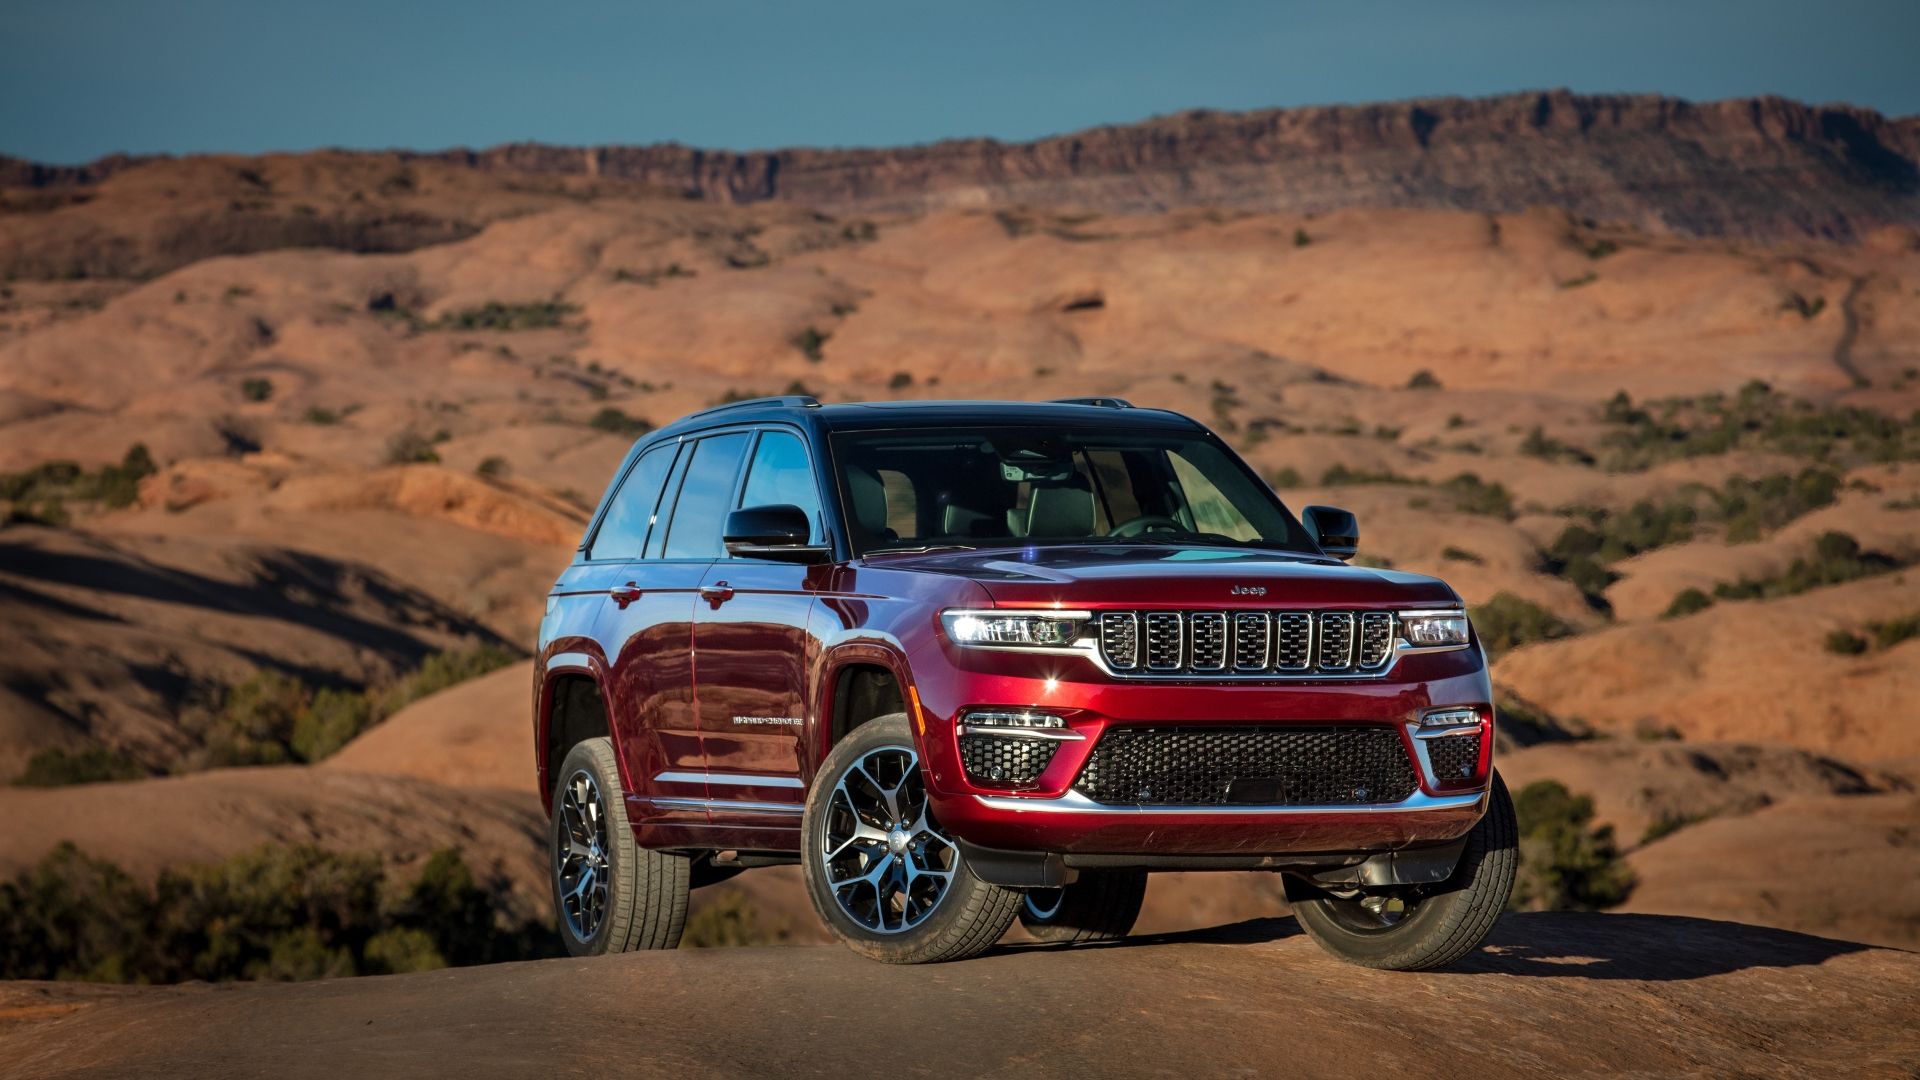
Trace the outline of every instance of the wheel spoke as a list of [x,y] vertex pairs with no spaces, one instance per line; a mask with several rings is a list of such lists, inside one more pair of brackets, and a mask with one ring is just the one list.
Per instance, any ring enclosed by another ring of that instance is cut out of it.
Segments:
[[958,851],[930,815],[917,755],[909,747],[882,747],[847,765],[831,789],[817,844],[828,887],[844,914],[869,930],[885,934],[900,933],[920,924],[940,905],[951,885]]

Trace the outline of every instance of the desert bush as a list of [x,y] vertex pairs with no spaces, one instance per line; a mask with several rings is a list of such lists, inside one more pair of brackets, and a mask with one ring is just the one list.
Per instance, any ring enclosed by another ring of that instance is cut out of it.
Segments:
[[240,385],[241,392],[244,400],[255,403],[268,401],[272,397],[274,388],[271,380],[263,377],[250,377],[242,381]]
[[1514,516],[1514,506],[1512,494],[1499,482],[1485,483],[1475,473],[1463,473],[1438,485],[1439,489],[1453,496],[1459,509],[1464,512],[1510,519]]
[[1640,846],[1644,846],[1673,833],[1684,827],[1706,820],[1705,815],[1683,815],[1679,816],[1663,816],[1650,823],[1640,839]]
[[387,445],[386,460],[389,465],[438,463],[440,459],[433,440],[413,429],[407,429],[390,438]]
[[1920,612],[1888,620],[1868,622],[1864,627],[1865,635],[1844,629],[1833,630],[1824,638],[1827,651],[1842,655],[1857,655],[1889,649],[1920,636]]
[[1520,868],[1509,906],[1515,910],[1598,910],[1624,901],[1633,884],[1631,873],[1620,858],[1610,827],[1592,827],[1593,807],[1589,796],[1573,794],[1559,781],[1543,780],[1526,785],[1514,798],[1519,828]]
[[1701,589],[1690,587],[1676,595],[1662,614],[1662,618],[1670,619],[1683,617],[1712,607],[1714,599]]
[[513,331],[556,328],[562,325],[565,319],[581,310],[577,305],[556,301],[513,303],[490,301],[480,306],[444,315],[426,328],[436,330],[481,331]]
[[1523,439],[1518,448],[1521,454],[1549,461],[1568,461],[1580,464],[1593,464],[1594,457],[1584,450],[1551,436],[1546,435],[1542,427],[1535,425]]
[[203,764],[215,767],[314,762],[332,755],[359,734],[418,699],[497,669],[515,660],[515,654],[499,646],[485,645],[429,655],[418,667],[389,685],[365,690],[311,686],[292,675],[263,671],[227,689],[216,707],[193,724],[201,738]]
[[48,523],[65,523],[64,505],[69,501],[96,503],[112,508],[129,507],[137,501],[139,481],[157,471],[157,467],[144,444],[133,444],[118,465],[108,465],[89,471],[70,461],[50,461],[20,472],[0,474],[0,498],[18,507],[35,505],[51,508],[58,521]]
[[822,331],[813,326],[809,325],[793,337],[789,342],[811,362],[818,363],[824,361],[823,346],[831,338],[831,333]]
[[615,406],[606,406],[597,411],[589,422],[589,426],[597,430],[628,438],[635,437],[652,430],[653,426],[650,422],[642,418],[630,416]]
[[1484,563],[1483,558],[1475,552],[1457,547],[1448,546],[1442,549],[1441,555],[1442,559],[1464,562],[1477,565]]
[[784,919],[767,919],[749,899],[738,893],[726,893],[688,917],[682,940],[684,946],[696,948],[730,947],[781,944],[791,940],[792,932]]
[[1372,484],[1401,484],[1423,486],[1429,484],[1425,479],[1402,475],[1391,471],[1376,471],[1354,468],[1341,464],[1336,464],[1324,470],[1320,479],[1321,486],[1346,486]]
[[1276,489],[1295,488],[1302,486],[1304,479],[1296,468],[1290,465],[1280,468],[1268,477],[1269,486]]
[[1600,464],[1613,471],[1639,471],[1668,460],[1723,454],[1739,448],[1768,450],[1837,465],[1920,459],[1920,412],[1903,419],[1859,407],[1818,405],[1774,392],[1765,382],[1749,382],[1735,395],[1711,394],[1698,397],[1661,399],[1637,408],[1623,391],[1607,405],[1602,418],[1617,427],[1602,438],[1607,451]]
[[98,745],[77,750],[55,747],[40,750],[30,757],[23,771],[12,783],[19,787],[54,787],[135,779],[148,775],[148,771],[121,752]]
[[307,407],[303,415],[303,420],[307,423],[317,425],[332,425],[338,423],[340,419],[339,413],[332,409],[317,405]]
[[497,455],[484,458],[475,468],[476,475],[486,479],[495,479],[504,478],[510,471],[509,464],[505,458]]
[[1795,475],[1777,474],[1753,481],[1741,476],[1731,477],[1715,496],[1714,515],[1726,524],[1726,539],[1730,542],[1750,541],[1779,528],[1805,514],[1832,504],[1841,486],[1841,475],[1828,469],[1808,468]]
[[1308,246],[1312,243],[1312,239],[1309,233],[1303,228],[1297,227],[1294,232],[1293,237],[1293,243],[1296,248]]
[[1489,653],[1497,654],[1530,642],[1559,638],[1575,633],[1573,627],[1538,605],[1508,592],[1502,592],[1472,610],[1472,622],[1481,642]]
[[1823,641],[1826,651],[1840,655],[1859,655],[1868,651],[1869,643],[1865,638],[1844,629],[1837,629],[1828,633]]
[[914,381],[911,372],[897,371],[891,375],[887,385],[890,390],[901,390],[912,386]]
[[1881,553],[1864,551],[1853,537],[1844,533],[1830,531],[1817,536],[1812,554],[1795,558],[1786,570],[1776,577],[1758,580],[1742,577],[1734,582],[1723,582],[1715,586],[1714,595],[1718,599],[1737,600],[1789,596],[1820,587],[1848,582],[1902,568],[1904,561]]
[[1423,368],[1415,372],[1409,379],[1407,385],[1407,389],[1420,390],[1441,389],[1442,385],[1441,381],[1431,370]]
[[188,980],[296,980],[417,970],[552,955],[551,935],[531,926],[505,927],[493,899],[505,884],[480,885],[455,850],[436,852],[411,884],[392,880],[375,854],[342,854],[307,846],[267,846],[215,863],[168,869],[148,888],[118,869],[65,843],[0,888],[0,979],[74,979],[104,982],[170,983]]

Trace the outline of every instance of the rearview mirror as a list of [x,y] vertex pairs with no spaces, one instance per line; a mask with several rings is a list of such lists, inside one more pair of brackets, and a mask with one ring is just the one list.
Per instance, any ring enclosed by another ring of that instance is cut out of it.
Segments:
[[830,546],[809,544],[811,523],[806,511],[788,503],[736,509],[728,515],[723,532],[724,545],[730,556],[800,563],[826,562],[831,556]]
[[1355,556],[1359,542],[1359,529],[1355,515],[1346,510],[1335,507],[1316,505],[1305,508],[1302,518],[1305,528],[1326,555],[1345,561]]

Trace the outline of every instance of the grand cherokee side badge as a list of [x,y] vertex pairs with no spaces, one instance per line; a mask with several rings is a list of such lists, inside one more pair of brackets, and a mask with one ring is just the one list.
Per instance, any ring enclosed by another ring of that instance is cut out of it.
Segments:
[[1230,588],[1230,594],[1240,596],[1265,596],[1267,592],[1266,586],[1235,585]]

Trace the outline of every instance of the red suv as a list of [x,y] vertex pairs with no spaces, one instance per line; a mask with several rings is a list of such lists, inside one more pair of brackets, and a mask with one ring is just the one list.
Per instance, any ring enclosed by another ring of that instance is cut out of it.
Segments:
[[1430,576],[1344,565],[1358,542],[1352,514],[1314,505],[1296,517],[1218,437],[1188,417],[1107,398],[1048,403],[938,402],[824,405],[786,396],[707,409],[642,438],[621,464],[575,558],[549,594],[540,636],[534,710],[539,783],[551,815],[553,889],[562,936],[575,955],[676,946],[691,890],[756,866],[799,862],[814,906],[837,935],[872,959],[905,963],[960,959],[990,947],[1017,918],[1039,940],[1083,943],[1128,933],[1153,870],[1279,871],[1302,927],[1334,955],[1379,968],[1418,969],[1448,964],[1478,946],[1505,905],[1517,864],[1513,806],[1491,766],[1493,713],[1486,664],[1458,595]]

